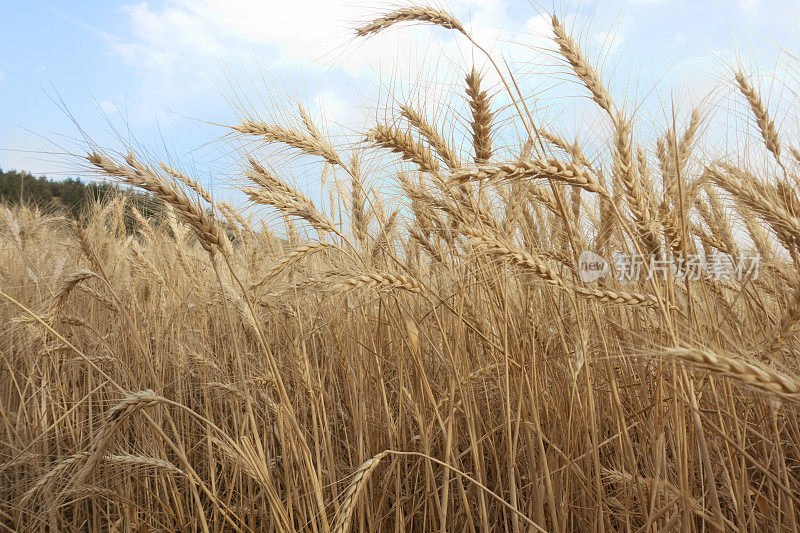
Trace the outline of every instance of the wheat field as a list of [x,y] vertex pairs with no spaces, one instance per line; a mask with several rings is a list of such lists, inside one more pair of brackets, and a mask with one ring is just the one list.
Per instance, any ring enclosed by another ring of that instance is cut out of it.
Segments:
[[[142,154],[95,148],[82,159],[85,172],[151,193],[163,215],[149,218],[123,193],[101,200],[78,222],[36,206],[0,206],[0,529],[10,531],[797,531],[800,518],[800,374],[797,335],[800,324],[800,151],[781,135],[753,77],[737,69],[726,83],[746,110],[759,155],[753,165],[698,149],[705,124],[702,109],[686,110],[650,137],[642,136],[630,108],[618,103],[565,24],[552,17],[553,45],[563,67],[607,123],[609,135],[583,132],[603,148],[591,152],[534,121],[533,106],[501,59],[487,55],[489,73],[465,65],[460,87],[451,88],[462,99],[466,144],[419,108],[399,101],[381,110],[357,146],[337,144],[302,106],[294,124],[275,124],[248,115],[228,128],[229,138],[245,147],[266,147],[323,164],[331,206],[312,200],[257,148],[242,151],[239,186],[250,202],[282,223],[279,232],[213,196],[187,173]],[[398,9],[357,28],[358,39],[411,23],[436,25],[486,53],[462,23],[443,10],[420,6]],[[748,256],[759,259],[754,268],[719,277],[656,268],[669,258]],[[584,282],[581,257],[586,250],[608,260],[609,275]],[[622,279],[613,255],[645,258],[638,276]],[[391,184],[389,197],[370,188],[377,159]],[[518,137],[496,134],[512,120]],[[500,80],[490,91],[487,76]]]

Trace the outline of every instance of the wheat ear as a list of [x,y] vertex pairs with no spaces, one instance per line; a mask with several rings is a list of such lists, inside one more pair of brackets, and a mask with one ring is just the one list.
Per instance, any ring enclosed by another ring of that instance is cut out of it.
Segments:
[[100,277],[94,272],[87,269],[80,269],[67,276],[62,280],[58,289],[50,302],[46,316],[51,323],[56,320],[62,308],[72,291],[81,283],[86,280]]
[[439,164],[428,149],[415,139],[408,133],[400,131],[394,128],[383,125],[377,125],[370,133],[368,137],[371,141],[377,145],[390,150],[401,155],[402,159],[413,162],[423,171],[434,173],[439,171]]
[[466,77],[466,91],[470,108],[472,112],[472,119],[470,123],[473,135],[473,146],[475,154],[475,163],[479,165],[487,162],[492,154],[492,140],[491,135],[493,115],[490,109],[490,97],[481,87],[482,78],[474,68]]
[[762,138],[768,151],[773,155],[782,168],[783,164],[780,157],[781,153],[781,147],[778,134],[774,122],[770,117],[766,107],[763,102],[760,96],[741,71],[735,73],[735,79],[740,91],[747,101],[756,119],[756,123],[762,135]]
[[[561,135],[541,129],[537,130],[541,137],[546,141],[572,157],[574,163],[584,166],[591,170],[592,165],[580,148],[577,139],[573,142],[569,142]],[[530,147],[525,150],[530,153]],[[525,160],[528,156],[521,158]]]
[[503,242],[497,239],[486,236],[476,229],[467,227],[464,232],[470,239],[470,244],[481,248],[493,258],[505,260],[511,264],[532,272],[548,284],[566,289],[566,285],[560,276],[542,260],[525,251],[518,248],[509,243]]
[[709,180],[714,184],[734,196],[739,206],[747,208],[768,223],[784,245],[791,249],[800,235],[800,219],[788,211],[779,199],[775,189],[757,181],[753,176],[734,167],[722,164],[707,167],[703,176],[703,180]]
[[198,182],[180,171],[161,162],[160,161],[159,165],[165,173],[184,184],[196,192],[198,196],[208,203],[213,205],[213,200],[209,192]]
[[331,164],[341,165],[341,160],[331,145],[322,137],[314,137],[280,126],[267,124],[252,120],[245,120],[232,129],[246,135],[261,137],[268,142],[282,143],[302,151],[307,154],[321,157]]
[[456,18],[442,10],[437,9],[425,6],[410,6],[392,11],[361,26],[356,29],[356,35],[360,37],[366,37],[380,32],[396,24],[404,22],[419,22],[431,24],[445,28],[455,30],[467,36],[466,31],[461,23]]
[[298,191],[288,185],[266,169],[252,158],[248,158],[250,166],[246,174],[247,178],[260,186],[258,187],[246,187],[241,189],[254,203],[272,206],[289,215],[305,220],[320,232],[334,232],[335,228],[330,219],[320,212],[312,202]]
[[314,243],[300,246],[291,252],[265,274],[260,281],[250,287],[252,291],[261,287],[287,268],[304,258],[315,253],[334,247],[333,245],[326,243]]
[[661,353],[665,356],[671,357],[731,378],[741,383],[752,387],[762,392],[771,393],[792,401],[800,401],[800,379],[767,367],[753,363],[749,363],[704,349],[694,348],[668,348]]
[[645,246],[645,252],[652,255],[659,247],[657,233],[654,228],[654,221],[646,195],[638,175],[638,169],[634,163],[631,135],[631,123],[621,117],[616,123],[614,153],[613,177],[621,182],[623,191],[634,220],[634,224],[638,232],[637,236]]
[[182,470],[170,462],[159,458],[141,455],[135,455],[134,454],[118,454],[108,455],[104,457],[104,461],[111,464],[125,466],[129,468],[145,468],[178,475],[186,478],[193,482],[195,481]]
[[561,54],[571,66],[575,74],[592,95],[592,99],[616,121],[616,114],[611,97],[605,87],[596,71],[586,59],[578,46],[557,17],[553,15],[552,24],[555,35],[555,41],[559,48]]
[[156,170],[140,163],[132,153],[126,157],[127,168],[118,164],[102,154],[95,152],[87,157],[88,161],[94,166],[109,175],[116,177],[129,184],[152,193],[175,208],[193,229],[204,249],[211,254],[218,250],[225,254],[230,251],[230,244],[221,230],[208,213],[181,190],[168,181],[159,176]]
[[769,348],[770,353],[776,351],[784,342],[792,337],[796,332],[800,323],[800,287],[797,287],[794,292],[789,303],[784,311],[780,324],[770,343]]
[[384,451],[365,461],[356,472],[345,496],[342,502],[338,516],[333,527],[333,533],[345,533],[349,532],[353,514],[361,496],[364,491],[372,473],[379,465],[382,459],[388,455],[390,451]]
[[473,181],[485,181],[489,183],[500,181],[511,181],[531,179],[552,179],[608,197],[608,193],[596,177],[583,168],[572,163],[567,163],[552,159],[545,161],[529,159],[519,161],[499,164],[481,165],[473,169],[466,169],[453,172],[448,183],[458,185]]
[[653,296],[644,294],[617,291],[608,289],[594,289],[578,286],[573,286],[572,289],[576,294],[599,302],[620,304],[632,306],[640,306],[658,308],[659,304],[658,300]]
[[461,165],[455,152],[436,129],[433,125],[428,122],[419,112],[407,105],[401,105],[401,115],[407,119],[424,137],[451,170],[459,169]]

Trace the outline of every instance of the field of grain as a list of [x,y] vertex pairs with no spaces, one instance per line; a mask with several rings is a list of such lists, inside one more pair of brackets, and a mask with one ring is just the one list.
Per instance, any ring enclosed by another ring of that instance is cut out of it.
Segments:
[[[642,137],[631,110],[616,100],[562,22],[553,16],[554,52],[607,122],[607,138],[590,131],[592,154],[533,120],[532,106],[501,59],[490,57],[486,73],[466,67],[462,85],[449,89],[462,98],[468,143],[459,143],[422,109],[398,101],[387,106],[357,146],[336,144],[301,106],[293,124],[274,124],[248,116],[228,129],[234,141],[324,163],[323,204],[304,193],[257,149],[242,152],[239,187],[285,230],[273,230],[226,203],[217,201],[191,175],[141,154],[95,149],[81,163],[89,173],[146,191],[163,204],[163,216],[147,218],[123,193],[100,201],[79,222],[34,206],[0,206],[0,530],[65,531],[797,531],[800,518],[800,376],[797,335],[800,323],[800,151],[781,134],[749,72],[734,70],[727,82],[758,143],[748,157],[712,157],[703,149],[704,110],[680,110],[651,137]],[[403,23],[432,24],[461,35],[481,55],[484,50],[459,21],[444,11],[414,6],[389,13],[356,30],[361,39]],[[664,262],[701,257],[706,261],[703,272],[663,269]],[[377,152],[392,196],[371,189]],[[495,135],[500,114],[515,121],[519,138]],[[613,256],[641,258],[640,271],[625,273]],[[581,253],[596,262],[598,280],[586,279]],[[724,271],[726,257],[751,263]],[[486,76],[501,80],[491,93]]]

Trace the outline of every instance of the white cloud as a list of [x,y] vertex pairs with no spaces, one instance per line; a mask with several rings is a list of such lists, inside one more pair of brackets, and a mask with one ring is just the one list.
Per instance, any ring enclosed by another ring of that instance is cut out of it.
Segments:
[[[414,67],[419,55],[433,46],[448,46],[448,51],[457,52],[456,42],[465,43],[453,33],[435,29],[428,25],[419,25],[411,31],[388,31],[365,40],[355,40],[353,30],[360,21],[366,21],[396,7],[396,2],[385,0],[340,3],[334,0],[317,0],[274,2],[247,0],[170,0],[164,8],[154,8],[146,2],[127,6],[125,10],[130,19],[134,40],[125,41],[107,35],[111,51],[131,64],[169,75],[188,63],[196,64],[199,58],[239,62],[253,55],[266,64],[289,64],[327,71],[338,69],[356,78],[379,65],[393,69]],[[505,0],[454,0],[451,4],[455,12],[462,17],[477,40],[489,48],[507,50],[509,42],[531,44],[530,31],[549,27],[548,17],[532,17],[526,26],[509,17],[509,6]]]
[[616,31],[614,32],[600,32],[598,35],[598,42],[602,47],[604,52],[610,54],[614,52],[624,41],[624,38],[621,32]]
[[107,116],[112,116],[118,113],[118,108],[116,104],[112,102],[107,100],[103,100],[98,103],[98,106],[101,112]]
[[739,5],[742,9],[750,11],[760,7],[762,4],[762,0],[740,0]]
[[[249,0],[171,0],[166,7],[157,10],[146,3],[126,6],[135,39],[131,43],[112,38],[112,51],[132,63],[171,74],[179,64],[196,63],[199,58],[239,59],[251,53],[269,62],[288,62],[307,64],[321,59],[329,61],[337,52],[341,54],[352,40],[352,22],[363,16],[364,10],[351,6],[343,6],[328,2],[260,2]],[[346,56],[341,67],[355,73],[366,65],[360,54],[352,53]]]
[[[154,115],[164,108],[180,109],[188,99],[215,98],[214,91],[231,83],[234,90],[253,88],[259,93],[250,97],[254,103],[264,96],[264,84],[273,93],[267,97],[270,109],[303,91],[307,82],[324,76],[325,95],[313,92],[304,99],[312,108],[323,99],[327,102],[326,117],[334,106],[349,120],[364,120],[364,94],[374,94],[373,88],[390,84],[403,90],[422,91],[440,82],[459,83],[472,62],[487,75],[487,85],[500,83],[481,54],[455,33],[423,24],[386,31],[366,39],[355,39],[354,28],[398,6],[393,0],[359,0],[339,3],[334,0],[267,2],[255,0],[169,0],[159,7],[144,2],[125,6],[124,11],[130,23],[130,37],[105,35],[109,52],[138,73],[137,95],[125,105],[131,115]],[[501,53],[511,63],[532,64],[551,33],[549,17],[543,15],[517,20],[509,16],[508,0],[454,0],[449,3],[477,40],[494,53]]]

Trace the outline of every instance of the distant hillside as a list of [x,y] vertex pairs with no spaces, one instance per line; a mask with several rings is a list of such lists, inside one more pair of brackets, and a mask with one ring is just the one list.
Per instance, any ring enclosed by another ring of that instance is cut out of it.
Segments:
[[[163,213],[163,204],[149,194],[107,183],[84,182],[79,179],[51,180],[44,177],[38,177],[26,172],[12,171],[4,171],[0,168],[0,205],[17,205],[22,197],[25,205],[35,205],[46,211],[59,212],[78,219],[90,204],[97,200],[105,200],[112,196],[122,194],[128,199],[128,206],[134,205],[141,214],[148,218],[159,218]],[[237,240],[237,233],[230,221],[220,220],[219,223],[231,240]],[[138,223],[134,217],[126,215],[126,225],[130,231],[136,228]],[[215,217],[214,213],[209,210],[208,215]]]
[[137,192],[125,190],[111,184],[84,182],[79,179],[52,180],[44,177],[38,177],[26,172],[13,171],[4,171],[0,168],[0,203],[11,204],[18,204],[21,198],[27,205],[35,205],[43,209],[50,209],[64,211],[76,218],[91,201],[103,198],[111,194],[120,193],[130,195],[138,206],[144,206],[144,211],[152,211],[154,202],[150,196]]

